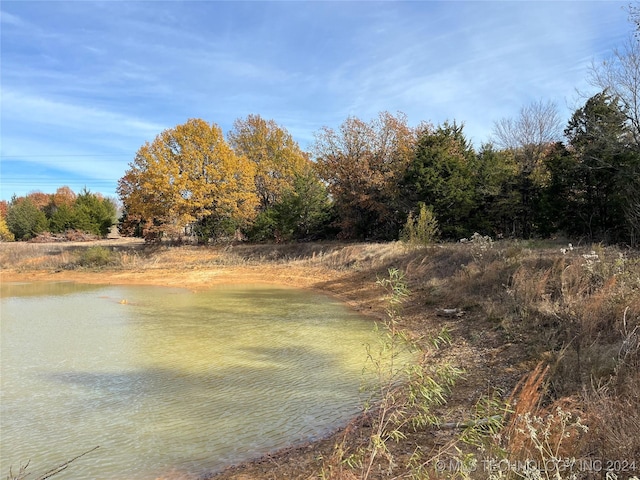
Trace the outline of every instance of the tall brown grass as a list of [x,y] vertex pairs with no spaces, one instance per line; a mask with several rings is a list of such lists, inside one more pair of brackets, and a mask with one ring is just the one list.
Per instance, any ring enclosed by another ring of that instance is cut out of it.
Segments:
[[[529,401],[530,418],[548,418],[551,409],[559,407],[580,416],[589,428],[578,436],[565,440],[561,452],[565,457],[590,457],[602,460],[618,459],[631,462],[640,456],[640,399],[637,394],[640,389],[640,265],[637,252],[595,246],[590,248],[556,256],[541,251],[537,259],[525,256],[511,277],[503,311],[505,328],[523,338],[535,357],[543,359],[549,363],[542,411]],[[515,442],[515,450],[531,452],[531,448]],[[540,391],[526,386],[520,390],[520,400],[526,392]],[[516,426],[510,425],[511,439],[519,437],[512,435]]]

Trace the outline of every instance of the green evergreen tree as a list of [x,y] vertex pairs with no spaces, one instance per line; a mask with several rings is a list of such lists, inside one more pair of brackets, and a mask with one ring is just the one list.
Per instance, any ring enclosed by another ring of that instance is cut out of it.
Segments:
[[475,205],[469,230],[489,234],[494,237],[507,237],[515,235],[518,213],[520,206],[520,194],[518,188],[518,174],[519,168],[513,154],[507,150],[496,150],[492,144],[483,144],[476,157],[474,170],[475,198]]
[[536,213],[541,194],[547,175],[543,161],[544,155],[548,148],[561,138],[561,124],[557,106],[552,102],[537,101],[521,108],[519,115],[515,118],[504,118],[495,123],[493,134],[495,140],[499,146],[512,154],[518,167],[517,177],[514,186],[519,194],[519,200],[514,211],[514,222],[512,230],[515,236],[528,238],[537,233],[537,227],[535,223]]
[[407,210],[411,210],[420,202],[432,206],[443,236],[450,238],[461,238],[470,234],[469,223],[470,216],[475,206],[474,173],[475,152],[463,133],[463,125],[445,123],[434,131],[425,130],[419,135],[413,157],[405,176],[403,189],[409,202]]
[[295,175],[292,186],[284,190],[280,200],[271,207],[261,212],[249,232],[249,236],[253,240],[261,241],[269,239],[275,239],[282,241],[315,237],[323,237],[331,215],[331,205],[327,190],[316,174],[310,167],[303,172]]
[[562,142],[558,142],[549,149],[544,159],[545,166],[549,173],[549,180],[541,194],[536,217],[536,222],[540,235],[547,237],[559,232],[571,236],[578,236],[583,235],[584,231],[582,227],[576,220],[576,214],[581,208],[581,190],[579,178],[579,164],[577,158]]
[[63,233],[68,230],[76,228],[76,215],[73,207],[65,204],[64,204],[57,207],[50,209],[51,212],[49,220],[49,228],[52,233]]
[[106,235],[116,220],[116,208],[113,202],[108,199],[103,198],[84,189],[77,197],[74,204],[74,215],[73,228],[98,235]]
[[324,226],[330,215],[331,205],[326,187],[312,170],[308,168],[306,172],[296,175],[292,187],[285,192],[282,200],[276,207],[277,216],[284,230],[293,238],[307,238],[322,231]]
[[28,198],[17,198],[13,197],[7,212],[6,222],[10,232],[14,235],[17,240],[28,240],[47,230],[48,224],[45,214]]
[[633,143],[632,133],[628,127],[625,114],[621,111],[617,99],[604,91],[588,99],[585,105],[574,113],[565,131],[577,163],[576,206],[575,217],[583,232],[593,241],[622,241],[628,238],[629,227],[626,207],[638,200],[638,165],[640,164],[638,150],[632,147]]

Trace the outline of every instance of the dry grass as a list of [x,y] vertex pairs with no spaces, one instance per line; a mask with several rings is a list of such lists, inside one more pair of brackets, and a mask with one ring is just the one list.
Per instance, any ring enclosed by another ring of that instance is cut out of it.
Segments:
[[87,251],[97,252],[102,251],[102,256],[109,256],[109,262],[98,266],[108,266],[112,268],[119,266],[126,267],[136,263],[136,259],[145,251],[143,242],[136,239],[122,239],[117,241],[111,240],[104,240],[85,242],[59,242],[53,243],[31,242],[0,242],[0,267],[4,270],[11,270],[25,272],[39,270],[60,270],[77,268],[83,266],[82,258],[87,256]]
[[[540,420],[535,428],[548,429],[551,439],[569,424],[575,431],[557,451],[570,456],[633,460],[640,457],[640,360],[640,258],[637,252],[596,245],[570,249],[558,244],[534,245],[522,242],[444,244],[412,249],[399,242],[382,244],[329,242],[280,245],[172,246],[108,241],[97,245],[109,252],[106,266],[81,264],[89,244],[0,244],[0,268],[24,273],[39,270],[95,269],[120,272],[204,271],[238,267],[257,270],[275,266],[284,271],[296,269],[328,273],[317,280],[316,287],[327,289],[375,310],[381,305],[374,284],[391,266],[405,272],[411,296],[401,323],[416,338],[427,337],[446,325],[455,341],[451,351],[438,354],[473,373],[454,390],[449,406],[440,413],[448,420],[465,420],[482,394],[498,390],[500,402],[507,402],[511,391],[515,413],[504,427],[501,447],[516,459],[531,455],[534,444],[520,433],[532,426],[516,422]],[[452,437],[429,432],[405,432],[414,444],[431,445],[435,450],[450,443]],[[292,465],[287,473],[305,479],[318,462],[303,456],[303,475]],[[436,313],[444,308],[465,312],[461,317],[443,318]],[[586,433],[574,425],[579,414],[590,428]],[[253,478],[276,478],[284,475],[280,470]],[[351,471],[340,467],[342,478],[354,478]],[[574,415],[569,418],[558,414],[557,407]],[[399,459],[408,444],[399,444]],[[331,457],[331,446],[325,448],[325,459]],[[229,473],[222,478],[241,478]],[[515,388],[523,374],[529,375]],[[365,290],[358,285],[372,285]],[[362,426],[353,430],[362,433]]]
[[586,417],[590,430],[583,447],[584,451],[592,452],[593,457],[609,460],[635,460],[640,459],[640,441],[638,437],[640,430],[640,399],[638,395],[640,391],[640,380],[637,373],[626,380],[625,386],[621,389],[601,388],[597,390],[587,390],[584,395],[585,411]]
[[[569,398],[558,399],[549,405],[544,406],[543,401],[547,387],[546,378],[550,367],[540,362],[532,372],[524,377],[514,390],[509,401],[510,410],[509,419],[502,434],[509,460],[522,462],[532,459],[544,460],[569,458],[575,455],[579,449],[578,443],[586,430],[580,427],[581,423],[578,416],[571,424],[572,416],[577,416],[580,411],[579,407],[573,399]],[[540,452],[540,437],[544,437],[544,442],[553,447],[546,452]],[[547,453],[550,458],[540,457],[541,453]]]
[[[616,459],[630,461],[640,457],[640,399],[637,394],[640,389],[640,266],[636,252],[596,246],[547,260],[533,263],[525,258],[510,279],[505,326],[513,335],[517,335],[531,350],[533,356],[548,361],[549,368],[545,402],[547,406],[542,409],[528,401],[525,409],[538,418],[547,418],[559,404],[563,410],[582,416],[589,429],[564,441],[560,452],[565,458],[582,456],[605,460]],[[521,438],[511,445],[521,458],[524,451],[531,456],[531,440],[527,446]],[[550,434],[557,435],[554,429],[564,426],[558,416]],[[526,392],[535,392],[535,387],[522,388],[519,398]],[[519,438],[512,425],[509,431],[513,440]]]
[[523,263],[513,275],[509,286],[510,314],[506,323],[508,329],[526,337],[529,344],[538,349],[537,354],[544,356],[555,365],[551,381],[557,396],[577,394],[585,384],[607,382],[611,376],[617,375],[618,353],[627,339],[623,332],[638,325],[640,316],[640,264],[632,252],[623,253],[614,249],[601,250],[598,254],[594,250],[556,258],[550,267]]

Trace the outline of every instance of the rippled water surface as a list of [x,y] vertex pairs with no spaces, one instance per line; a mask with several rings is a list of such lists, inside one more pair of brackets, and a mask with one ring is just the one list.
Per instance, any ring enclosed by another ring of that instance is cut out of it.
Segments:
[[306,291],[259,286],[225,287],[195,294],[185,290],[150,287],[93,286],[60,283],[54,284],[2,284],[1,317],[0,478],[29,459],[34,476],[97,445],[101,448],[74,462],[65,476],[76,479],[150,479],[171,474],[197,476],[290,444],[316,438],[345,423],[360,407],[359,386],[366,355],[364,344],[376,342],[370,324],[331,298]]

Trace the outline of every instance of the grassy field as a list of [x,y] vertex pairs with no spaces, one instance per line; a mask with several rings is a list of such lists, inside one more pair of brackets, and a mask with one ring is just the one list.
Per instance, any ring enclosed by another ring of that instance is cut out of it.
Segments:
[[[574,245],[546,242],[493,241],[478,236],[468,242],[411,248],[401,243],[304,243],[287,245],[147,246],[136,240],[103,241],[98,243],[56,244],[0,243],[1,281],[75,280],[102,283],[151,283],[203,288],[223,282],[272,282],[317,289],[333,294],[389,329],[388,347],[395,349],[400,338],[418,347],[423,353],[419,369],[413,369],[402,386],[390,381],[378,396],[378,403],[335,435],[310,445],[300,445],[216,474],[218,478],[473,478],[536,478],[536,468],[547,467],[541,478],[603,477],[606,466],[621,479],[640,475],[640,260],[638,252],[597,245]],[[401,273],[394,286],[406,288],[406,297],[391,289],[390,268]]]

